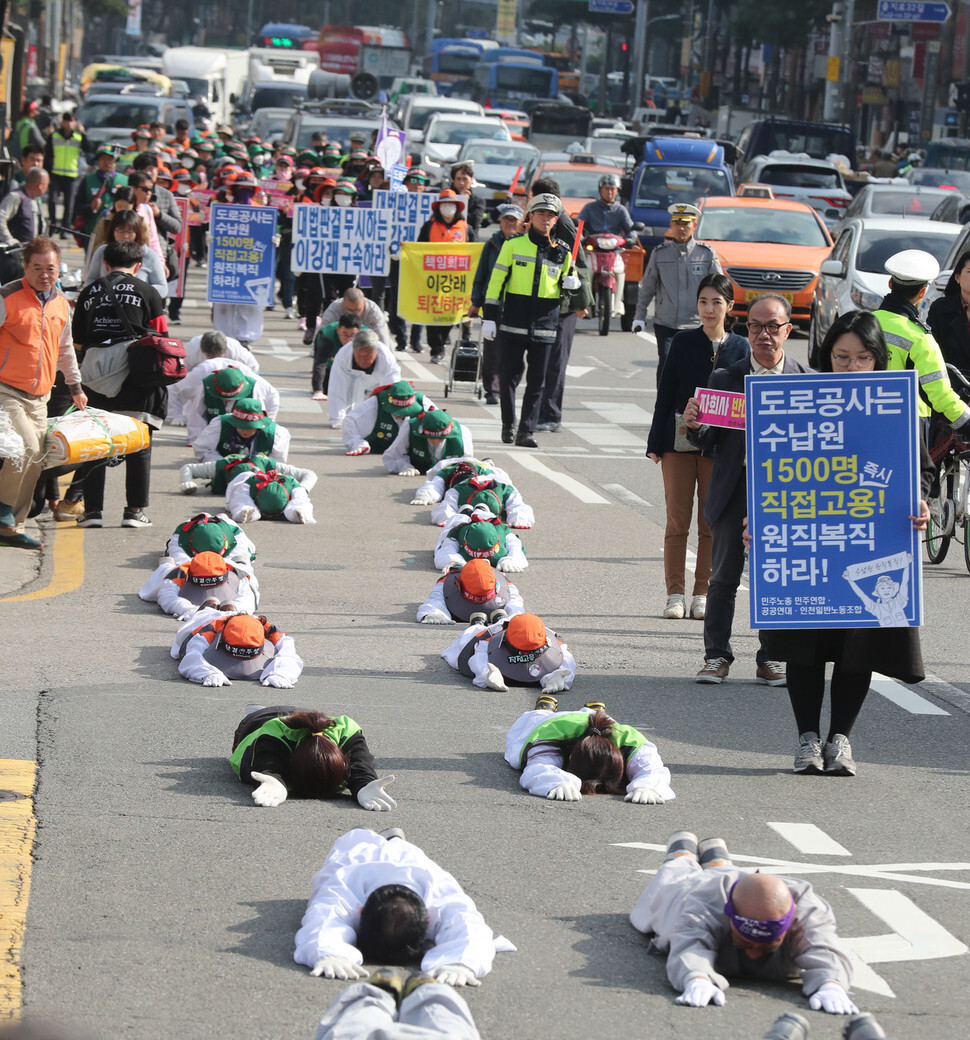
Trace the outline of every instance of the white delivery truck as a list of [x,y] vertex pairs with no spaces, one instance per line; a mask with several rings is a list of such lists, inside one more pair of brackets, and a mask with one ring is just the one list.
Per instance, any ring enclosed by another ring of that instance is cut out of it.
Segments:
[[190,102],[193,106],[202,104],[210,114],[204,121],[208,128],[230,121],[234,98],[242,93],[249,66],[249,53],[245,50],[185,46],[165,49],[162,58],[162,69],[169,78],[183,80],[189,85]]

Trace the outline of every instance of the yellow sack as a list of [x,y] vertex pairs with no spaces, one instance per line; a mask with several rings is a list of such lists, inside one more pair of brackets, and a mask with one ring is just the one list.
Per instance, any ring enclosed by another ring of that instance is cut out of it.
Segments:
[[89,407],[82,411],[73,411],[53,419],[47,431],[45,467],[50,467],[76,464],[135,453],[149,447],[149,428],[145,423],[132,417]]

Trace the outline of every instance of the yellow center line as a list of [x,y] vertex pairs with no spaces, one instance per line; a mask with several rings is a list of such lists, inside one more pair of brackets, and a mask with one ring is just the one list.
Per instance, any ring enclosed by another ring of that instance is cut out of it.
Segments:
[[83,528],[59,524],[55,527],[52,551],[53,568],[50,582],[43,588],[29,593],[2,598],[0,602],[15,602],[54,597],[73,591],[82,585],[84,577]]
[[0,1019],[18,1019],[22,1008],[20,965],[30,887],[35,822],[33,799],[36,762],[24,760],[0,759],[0,952],[2,959],[0,970]]

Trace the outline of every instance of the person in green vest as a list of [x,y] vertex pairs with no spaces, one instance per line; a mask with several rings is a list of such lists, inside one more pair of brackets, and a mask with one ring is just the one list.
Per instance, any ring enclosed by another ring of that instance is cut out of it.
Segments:
[[[496,467],[491,460],[481,461],[469,456],[457,459],[446,458],[429,469],[426,475],[425,483],[419,488],[410,504],[415,505],[433,505],[441,503],[446,492],[459,483],[475,475],[493,474],[496,479],[511,483],[511,479],[506,471]],[[433,509],[431,522],[438,526],[441,525]]]
[[200,552],[211,551],[232,560],[251,566],[256,557],[256,549],[253,543],[237,524],[224,514],[217,515],[201,512],[177,526],[166,545],[166,557],[178,564],[187,562]]
[[226,492],[227,507],[234,521],[241,523],[249,523],[264,519],[281,519],[300,524],[315,524],[312,505],[306,490],[294,477],[278,473],[274,468],[264,472],[242,473],[233,478]]
[[559,711],[557,698],[545,693],[537,700],[534,710],[525,712],[513,723],[506,736],[505,760],[520,773],[520,785],[532,795],[560,801],[579,801],[583,794],[624,795],[624,800],[636,804],[661,804],[674,798],[669,770],[664,764],[656,746],[643,734],[631,726],[618,723],[607,714],[601,702],[589,702],[579,711]]
[[111,147],[102,146],[96,152],[94,169],[90,170],[80,182],[75,198],[72,225],[77,233],[86,237],[92,234],[100,218],[112,205],[114,188],[127,185],[128,181],[127,177],[117,171],[115,153]]
[[183,403],[182,412],[185,418],[187,437],[190,443],[196,439],[213,419],[231,410],[235,401],[241,398],[250,398],[258,401],[270,419],[275,419],[279,409],[279,393],[269,382],[254,373],[246,366],[220,360],[214,363],[210,362],[192,371],[186,381],[190,385],[183,388]]
[[327,399],[328,385],[333,359],[342,346],[352,341],[357,332],[369,327],[362,324],[358,315],[346,311],[335,321],[321,327],[316,333],[313,343],[313,365],[311,378],[312,400],[323,401]]
[[415,390],[411,382],[407,380],[399,380],[387,386],[376,388],[369,397],[354,407],[344,418],[341,429],[347,456],[355,456],[370,453],[383,454],[397,436],[404,422],[436,407],[431,400]]
[[8,141],[12,157],[21,158],[25,153],[27,147],[32,145],[44,149],[44,139],[35,118],[39,106],[37,101],[33,100],[25,104],[20,118],[15,125]]
[[360,726],[347,715],[331,717],[317,711],[286,706],[264,707],[253,705],[234,733],[230,765],[239,779],[255,786],[251,796],[257,806],[278,807],[290,796],[310,798],[333,798],[347,790],[365,810],[390,812],[397,804],[384,788],[396,779],[393,775],[378,779],[374,760]]
[[215,462],[218,458],[236,454],[252,455],[265,453],[282,462],[286,461],[290,440],[289,430],[269,418],[261,402],[253,398],[236,398],[231,412],[214,418],[194,440],[193,446],[197,456],[204,462]]
[[426,473],[444,458],[472,456],[474,451],[471,432],[467,427],[458,423],[446,412],[440,409],[435,409],[417,416],[402,424],[400,432],[383,455],[384,465],[390,473],[402,476],[412,476]]
[[237,454],[217,458],[213,461],[187,464],[182,467],[180,473],[180,490],[182,494],[193,494],[199,489],[195,479],[209,480],[209,489],[213,494],[224,495],[235,476],[242,472],[266,472],[274,468],[277,473],[293,476],[309,492],[316,484],[318,477],[313,471],[283,463],[267,455],[257,454],[253,455]]
[[520,539],[506,524],[500,522],[487,508],[480,506],[470,513],[461,512],[449,522],[441,532],[434,553],[434,566],[441,571],[453,566],[461,567],[471,559],[485,559],[498,570],[508,573],[518,573],[528,568],[528,561]]
[[501,480],[493,473],[473,475],[453,485],[446,492],[440,506],[432,510],[432,521],[440,526],[444,525],[464,507],[486,507],[503,522],[516,529],[528,529],[534,526],[535,520],[533,508],[525,503],[518,489],[508,480]]
[[82,151],[88,154],[92,148],[79,126],[73,111],[66,111],[62,114],[60,123],[47,140],[44,165],[50,175],[50,185],[48,198],[50,222],[52,233],[57,222],[57,202],[59,195],[63,200],[63,214],[61,228],[61,239],[67,238],[66,226],[72,217],[74,198],[79,181],[79,164]]

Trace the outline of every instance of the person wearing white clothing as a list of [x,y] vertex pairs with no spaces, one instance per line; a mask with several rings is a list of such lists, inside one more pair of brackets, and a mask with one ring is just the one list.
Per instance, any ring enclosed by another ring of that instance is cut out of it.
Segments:
[[498,570],[508,573],[518,573],[527,569],[529,563],[519,537],[510,530],[508,525],[500,522],[486,507],[478,507],[471,511],[458,513],[446,522],[439,536],[434,552],[433,561],[436,568],[443,571],[453,566],[462,567],[471,559],[483,559]]
[[459,568],[452,568],[436,582],[428,597],[417,609],[417,621],[424,624],[449,625],[460,622],[466,625],[493,623],[523,612],[524,608],[523,599],[516,586],[510,582],[502,572],[495,569],[484,559],[472,559]]
[[493,473],[481,475],[475,475],[452,486],[446,491],[442,500],[431,509],[431,520],[438,526],[443,526],[464,508],[484,506],[512,528],[521,529],[531,529],[535,523],[534,511],[524,500],[516,487],[508,480],[502,480]]
[[256,548],[254,544],[236,523],[225,513],[215,514],[200,512],[176,527],[166,546],[165,556],[178,564],[186,563],[200,552],[211,551],[225,557],[232,563],[238,562],[250,567],[256,556]]
[[193,446],[197,458],[204,462],[211,462],[230,455],[242,454],[246,455],[265,454],[282,462],[286,461],[290,440],[289,431],[265,415],[261,403],[253,399],[237,398],[231,413],[215,417],[195,440]]
[[294,961],[311,968],[311,975],[353,980],[367,976],[360,966],[365,962],[412,964],[451,985],[476,985],[491,970],[496,950],[515,950],[507,940],[495,936],[456,879],[395,830],[381,834],[355,828],[337,839],[313,880],[310,898],[295,940]]
[[[425,481],[415,493],[411,505],[434,505],[441,502],[446,491],[453,486],[477,474],[482,475],[491,474],[498,480],[511,483],[511,479],[507,472],[495,466],[491,460],[478,460],[468,455],[461,457],[446,457],[437,462],[428,469]],[[433,516],[432,523],[441,526]]]
[[436,407],[430,399],[421,393],[415,391],[410,381],[402,379],[387,386],[375,389],[362,401],[345,414],[341,427],[341,433],[348,457],[371,453],[382,454],[395,440],[404,422]]
[[327,405],[330,424],[334,428],[340,427],[345,415],[377,388],[396,382],[401,378],[400,368],[392,353],[369,327],[358,332],[350,343],[344,345],[334,357],[329,380]]
[[170,558],[163,561],[139,592],[139,597],[146,602],[156,602],[163,611],[181,621],[189,620],[202,605],[228,607],[237,612],[250,613],[257,608],[259,600],[259,586],[251,567],[241,562],[231,562],[213,551],[206,551],[198,554],[186,563],[178,565]]
[[[236,396],[251,397],[261,402],[267,415],[274,420],[279,412],[280,397],[278,390],[268,381],[241,363],[234,362],[225,357],[217,357],[204,361],[187,374],[180,388],[181,417],[185,420],[187,438],[191,442],[202,432],[215,415],[211,399],[214,393],[219,395],[222,413],[229,407]],[[237,370],[242,377],[239,393],[221,392],[219,387],[213,387],[210,377],[227,367]]]
[[265,519],[269,520],[281,517],[291,523],[304,524],[316,524],[312,504],[306,489],[294,477],[280,474],[275,470],[265,472],[242,472],[232,479],[226,491],[226,503],[233,520],[240,523],[247,523]]
[[196,478],[209,481],[210,491],[215,494],[223,494],[232,478],[244,469],[248,471],[275,469],[278,474],[293,476],[302,486],[309,493],[317,483],[318,477],[316,473],[308,469],[281,462],[268,456],[257,455],[249,457],[237,456],[220,457],[210,462],[187,463],[180,468],[180,490],[182,494],[194,494],[198,489]]
[[236,339],[216,330],[211,330],[185,342],[186,354],[186,367],[188,372],[206,360],[215,357],[224,357],[228,360],[245,366],[254,373],[258,373],[260,368],[259,363],[254,354]]
[[636,804],[661,804],[676,797],[670,785],[670,772],[663,763],[655,745],[635,728],[615,722],[599,705],[588,704],[580,711],[559,711],[555,697],[544,694],[539,699],[535,710],[526,712],[513,723],[506,736],[505,758],[509,765],[521,771],[520,785],[532,795],[553,800],[578,801],[585,794],[623,794],[626,801]]
[[631,925],[652,937],[651,948],[667,955],[667,974],[672,987],[682,993],[676,1002],[693,1006],[724,1005],[729,976],[783,981],[799,975],[811,1009],[836,1014],[858,1014],[849,996],[853,966],[836,933],[836,922],[831,908],[804,880],[759,873],[751,874],[734,867],[722,838],[709,838],[699,842],[691,832],[678,831],[669,838],[666,858],[639,898],[630,915]]
[[[402,423],[398,435],[382,457],[385,467],[389,473],[401,476],[411,476],[428,472],[445,459],[457,461],[473,454],[472,436],[470,429],[456,421],[444,410],[437,408]],[[419,492],[411,504],[423,504],[425,498]]]

